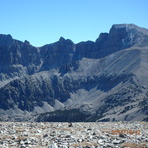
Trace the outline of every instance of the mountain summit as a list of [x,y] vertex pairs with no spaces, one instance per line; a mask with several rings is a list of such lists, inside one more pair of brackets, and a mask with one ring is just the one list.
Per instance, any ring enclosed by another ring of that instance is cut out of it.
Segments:
[[143,46],[148,46],[148,30],[143,28],[141,28],[135,25],[131,24],[119,24],[117,25],[113,25],[110,30],[109,33],[101,33],[99,37],[96,41],[97,42],[97,46],[96,48],[99,52],[99,56],[102,57],[106,56],[114,52],[124,49],[134,46],[142,47]]
[[148,109],[147,107],[148,103],[148,36],[148,30],[132,24],[118,24],[112,26],[109,33],[101,33],[95,42],[90,41],[74,44],[71,40],[61,37],[57,42],[39,47],[38,48],[31,45],[28,41],[22,42],[18,40],[14,40],[10,35],[0,35],[0,116],[1,121],[136,121],[147,121]]

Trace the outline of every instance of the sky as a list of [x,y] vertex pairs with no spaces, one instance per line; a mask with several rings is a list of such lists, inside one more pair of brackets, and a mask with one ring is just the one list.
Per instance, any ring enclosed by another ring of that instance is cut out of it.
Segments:
[[148,28],[148,0],[0,0],[0,34],[10,34],[15,39],[22,41],[28,40],[32,45],[37,46],[41,46],[58,41],[61,36],[67,39],[71,39],[75,43],[91,40],[94,41],[98,38],[99,34],[103,32],[108,32],[113,24],[133,23],[141,27]]

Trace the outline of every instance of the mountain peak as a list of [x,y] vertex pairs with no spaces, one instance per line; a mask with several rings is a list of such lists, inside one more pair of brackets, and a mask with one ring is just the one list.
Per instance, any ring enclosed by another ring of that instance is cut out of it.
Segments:
[[63,43],[66,44],[72,44],[73,45],[74,44],[72,40],[68,39],[63,38],[65,37],[60,37],[59,42],[63,44]]
[[65,38],[64,37],[60,37],[59,41],[62,42],[66,41],[65,40]]
[[141,30],[140,32],[141,28],[133,24],[114,24],[111,28],[109,34],[113,34],[118,32],[119,34],[132,33],[130,32],[135,33],[141,32]]
[[138,47],[148,46],[148,29],[142,28],[136,25],[132,24],[114,24],[111,28],[109,32],[110,33],[101,33],[99,37],[96,41],[96,48],[99,53],[99,57],[103,57],[115,52],[117,52],[117,51],[132,47],[133,46],[140,46]]
[[148,29],[143,28],[138,26],[134,24],[115,24],[111,27],[110,32],[111,33],[113,32],[111,31],[119,30],[117,31],[122,31],[123,32],[124,31],[129,33],[133,32],[132,33],[138,34],[136,33],[141,33],[147,35],[148,35]]
[[12,38],[13,37],[9,34],[7,35],[3,34],[0,34],[0,39],[7,40],[11,40]]
[[111,27],[114,28],[118,29],[123,28],[139,28],[137,25],[133,24],[115,24]]
[[0,46],[4,46],[3,47],[7,45],[10,46],[12,45],[14,40],[13,39],[11,35],[10,34],[6,35],[4,34],[0,34]]

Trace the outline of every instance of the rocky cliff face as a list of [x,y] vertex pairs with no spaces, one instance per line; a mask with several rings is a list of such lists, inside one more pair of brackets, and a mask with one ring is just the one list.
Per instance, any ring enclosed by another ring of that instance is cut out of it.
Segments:
[[[84,121],[97,121],[132,120],[147,120],[148,81],[148,30],[132,24],[122,24],[120,25],[113,25],[109,33],[102,33],[96,41],[97,42],[88,41],[75,44],[70,40],[62,37],[57,42],[37,48],[31,45],[28,41],[22,42],[14,39],[9,35],[0,35],[0,112],[1,120],[30,120],[30,117],[33,121],[41,113],[46,113],[46,118],[49,122],[48,116],[51,117],[47,112],[58,110],[68,110],[77,111],[78,108],[80,112],[86,113],[86,117],[90,119]],[[57,119],[55,111],[55,118]]]

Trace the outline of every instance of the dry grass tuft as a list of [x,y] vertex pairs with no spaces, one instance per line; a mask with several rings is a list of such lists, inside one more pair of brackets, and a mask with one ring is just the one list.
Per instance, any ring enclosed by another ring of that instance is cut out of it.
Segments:
[[146,144],[141,143],[143,144],[130,143],[124,143],[122,146],[122,148],[146,148]]
[[83,142],[79,143],[73,144],[70,146],[77,147],[81,146],[84,147],[89,147],[93,146],[97,147],[99,145],[97,143],[89,142]]

